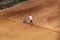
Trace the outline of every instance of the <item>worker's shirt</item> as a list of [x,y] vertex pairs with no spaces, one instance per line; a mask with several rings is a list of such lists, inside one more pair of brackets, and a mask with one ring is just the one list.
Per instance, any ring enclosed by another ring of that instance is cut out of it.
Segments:
[[29,19],[32,20],[32,16],[29,16]]

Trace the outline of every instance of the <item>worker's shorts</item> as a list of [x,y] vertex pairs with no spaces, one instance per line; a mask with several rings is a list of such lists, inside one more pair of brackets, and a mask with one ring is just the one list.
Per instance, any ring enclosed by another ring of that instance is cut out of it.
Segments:
[[30,23],[32,23],[32,20],[30,20]]

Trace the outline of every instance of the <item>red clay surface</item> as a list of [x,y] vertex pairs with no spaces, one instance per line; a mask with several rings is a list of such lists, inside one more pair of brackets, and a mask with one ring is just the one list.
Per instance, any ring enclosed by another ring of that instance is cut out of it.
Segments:
[[[0,11],[0,40],[60,40],[60,14],[59,7],[60,9],[59,4],[60,1],[58,0],[49,0],[51,1],[47,0],[41,0],[43,1],[39,0],[31,0],[26,2],[25,2],[17,5],[13,7],[5,9]],[[29,21],[25,24],[21,22],[21,19],[24,17],[28,17],[29,15],[30,13],[33,17],[33,25],[29,24]]]

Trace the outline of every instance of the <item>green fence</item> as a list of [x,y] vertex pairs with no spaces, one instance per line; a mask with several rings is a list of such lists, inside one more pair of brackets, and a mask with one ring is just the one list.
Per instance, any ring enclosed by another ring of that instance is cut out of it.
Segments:
[[0,9],[4,9],[8,7],[12,7],[13,5],[23,2],[28,0],[13,0],[13,2],[8,3],[7,1],[6,4],[0,5]]

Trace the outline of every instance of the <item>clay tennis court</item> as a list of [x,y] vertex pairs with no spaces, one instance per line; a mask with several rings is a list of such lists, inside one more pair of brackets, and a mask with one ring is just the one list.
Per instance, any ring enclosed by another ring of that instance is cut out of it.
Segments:
[[[24,2],[16,5],[12,7],[2,10],[0,10],[0,40],[60,40],[60,1],[58,0],[31,0]],[[21,19],[24,17],[28,17],[29,15],[30,13],[33,17],[33,25],[29,24],[29,19],[28,22],[26,24],[22,23]]]

